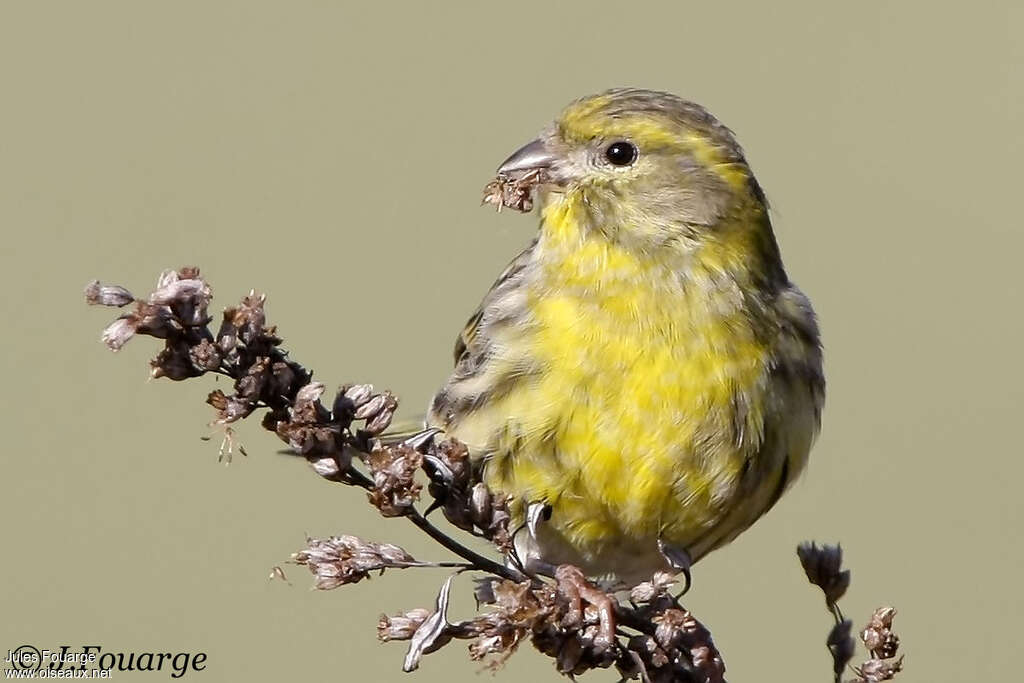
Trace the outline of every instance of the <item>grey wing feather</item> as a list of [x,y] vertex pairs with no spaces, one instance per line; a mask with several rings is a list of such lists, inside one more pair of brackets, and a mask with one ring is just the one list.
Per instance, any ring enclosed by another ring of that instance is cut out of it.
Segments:
[[466,381],[477,376],[487,361],[491,348],[487,331],[498,326],[515,322],[522,315],[522,307],[515,302],[522,300],[520,285],[524,274],[532,260],[536,239],[508,265],[494,283],[457,337],[454,350],[455,365],[452,374],[442,388],[434,397],[430,407],[428,420],[431,424],[450,427],[453,419],[459,412],[472,409],[486,398],[487,393],[468,388],[473,383]]
[[524,270],[527,264],[531,259],[536,243],[536,239],[512,261],[505,268],[493,284],[479,306],[470,317],[455,341],[454,358],[456,368],[465,365],[471,365],[471,357],[477,347],[474,343],[485,313],[493,302],[502,296],[510,284],[517,280],[517,276]]

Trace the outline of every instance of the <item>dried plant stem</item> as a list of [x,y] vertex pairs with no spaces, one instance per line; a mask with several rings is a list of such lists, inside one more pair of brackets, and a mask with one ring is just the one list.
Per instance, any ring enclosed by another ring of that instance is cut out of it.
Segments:
[[840,624],[845,621],[845,618],[838,604],[839,603],[833,603],[829,606],[829,610],[831,614],[832,614],[836,624]]
[[[447,549],[465,560],[467,564],[458,564],[463,568],[479,570],[501,578],[519,582],[524,580],[525,576],[516,570],[496,562],[477,553],[456,540],[437,527],[414,507],[410,506],[404,515],[410,522],[434,540]],[[369,491],[374,491],[374,482],[365,475],[353,467],[344,474],[347,480],[339,476],[326,478],[339,483],[358,486]]]
[[480,555],[449,536],[432,524],[429,520],[413,508],[406,516],[413,524],[444,547],[469,562],[472,568],[489,573],[500,578],[518,582],[524,580],[524,575],[517,571]]

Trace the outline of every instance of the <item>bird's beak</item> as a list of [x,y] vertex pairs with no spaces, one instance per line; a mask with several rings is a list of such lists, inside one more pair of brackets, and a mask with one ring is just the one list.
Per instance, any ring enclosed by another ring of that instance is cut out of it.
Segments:
[[499,175],[505,175],[520,174],[535,170],[542,170],[549,169],[557,158],[548,151],[542,139],[536,139],[517,150],[500,165],[497,171]]

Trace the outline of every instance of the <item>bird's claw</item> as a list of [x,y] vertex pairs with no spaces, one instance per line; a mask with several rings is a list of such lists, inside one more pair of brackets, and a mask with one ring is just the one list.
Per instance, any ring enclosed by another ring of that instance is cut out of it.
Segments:
[[568,600],[569,606],[563,621],[566,625],[583,623],[584,615],[583,601],[596,607],[598,614],[598,632],[594,639],[594,648],[600,653],[614,645],[616,625],[613,598],[588,581],[580,569],[572,565],[562,564],[555,569],[555,577],[558,589]]
[[686,549],[667,543],[659,538],[658,543],[659,551],[668,564],[671,569],[684,576],[684,581],[683,588],[679,596],[684,595],[689,591],[692,584],[691,571],[692,561],[690,556]]

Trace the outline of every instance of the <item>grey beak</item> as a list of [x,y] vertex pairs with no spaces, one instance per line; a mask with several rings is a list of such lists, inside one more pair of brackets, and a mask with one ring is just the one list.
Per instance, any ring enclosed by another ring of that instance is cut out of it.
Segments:
[[549,168],[556,159],[546,148],[542,140],[538,139],[523,146],[504,161],[497,170],[498,174],[507,174]]

